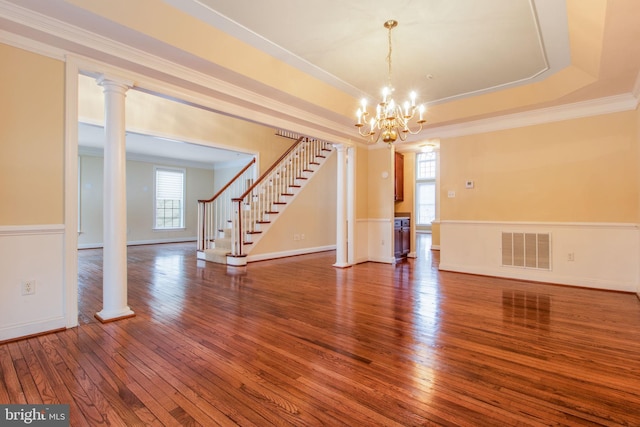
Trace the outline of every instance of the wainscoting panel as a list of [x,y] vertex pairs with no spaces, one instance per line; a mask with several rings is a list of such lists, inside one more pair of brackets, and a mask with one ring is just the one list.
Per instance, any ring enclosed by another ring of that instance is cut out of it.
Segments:
[[[0,341],[6,340],[66,327],[66,321],[64,307],[64,226],[60,225],[34,226],[0,226],[0,271],[2,272],[0,286]],[[33,281],[35,285],[35,294],[23,296],[21,287],[24,281]]]
[[368,219],[360,219],[356,220],[356,235],[355,262],[360,263],[369,261],[386,263],[395,264],[395,259],[393,255],[393,223],[391,219],[379,218],[370,218]]
[[[440,270],[537,281],[620,291],[637,292],[639,282],[640,242],[637,224],[597,223],[553,223],[441,221]],[[503,233],[549,235],[550,255],[549,269],[528,268],[526,263],[522,266],[504,266]]]

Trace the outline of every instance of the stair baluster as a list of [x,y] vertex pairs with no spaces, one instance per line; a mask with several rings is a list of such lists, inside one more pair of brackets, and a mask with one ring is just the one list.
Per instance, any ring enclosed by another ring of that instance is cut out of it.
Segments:
[[295,144],[241,195],[233,199],[234,213],[232,224],[232,257],[241,257],[246,256],[244,246],[254,242],[253,237],[261,232],[261,225],[270,222],[270,216],[276,214],[280,210],[279,206],[287,203],[287,197],[293,194],[292,189],[301,186],[298,180],[307,179],[306,175],[314,170],[312,166],[321,164],[319,157],[323,151],[331,151],[331,145],[327,142],[304,137],[300,137]]

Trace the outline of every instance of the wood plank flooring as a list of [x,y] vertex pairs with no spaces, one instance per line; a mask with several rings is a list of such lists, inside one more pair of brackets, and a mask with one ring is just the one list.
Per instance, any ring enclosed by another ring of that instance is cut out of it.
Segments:
[[369,262],[346,269],[332,268],[336,253],[330,252],[255,263],[243,269],[196,262],[194,243],[129,247],[129,303],[136,317],[102,325],[92,316],[101,309],[102,250],[80,250],[80,326],[70,330],[0,345],[0,403],[69,403],[72,426],[178,426],[549,426],[640,426],[640,301],[633,295],[437,271],[438,253],[429,251],[421,241],[420,257],[395,266]]

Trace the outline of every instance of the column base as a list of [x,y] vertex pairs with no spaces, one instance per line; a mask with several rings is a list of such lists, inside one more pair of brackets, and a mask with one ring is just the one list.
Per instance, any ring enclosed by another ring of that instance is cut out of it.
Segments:
[[127,307],[126,310],[110,313],[105,313],[105,309],[95,314],[94,317],[102,323],[107,323],[124,319],[134,317],[135,313]]
[[335,263],[331,266],[338,268],[347,268],[352,266],[352,264],[346,263]]

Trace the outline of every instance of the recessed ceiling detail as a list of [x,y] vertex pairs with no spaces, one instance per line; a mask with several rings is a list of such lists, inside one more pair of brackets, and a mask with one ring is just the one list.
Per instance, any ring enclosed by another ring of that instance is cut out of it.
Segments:
[[[378,0],[364,3],[327,0],[320,2],[298,2],[291,0],[268,0],[257,2],[246,0],[227,1],[217,0],[167,0],[171,4],[193,14],[197,10],[198,18],[225,31],[246,42],[321,78],[359,97],[363,95],[376,99],[384,82],[386,34],[379,32],[380,23],[391,18],[403,23],[394,33],[394,85],[400,97],[414,90],[419,93],[419,101],[432,104],[531,82],[540,76],[554,71],[550,59],[562,59],[558,65],[563,67],[569,64],[565,2],[522,0],[451,0],[445,1],[406,0],[401,7]],[[545,32],[554,34],[554,43],[546,48],[556,52],[545,52]],[[558,32],[566,36],[557,38]]]

